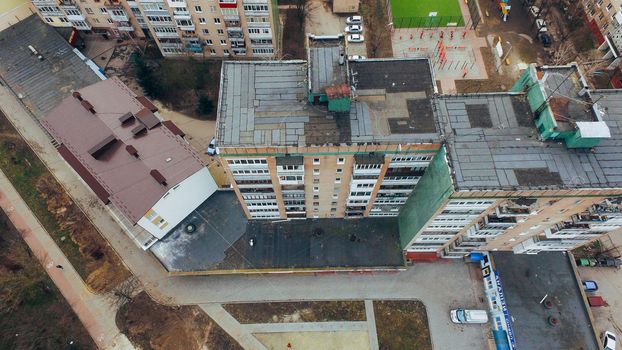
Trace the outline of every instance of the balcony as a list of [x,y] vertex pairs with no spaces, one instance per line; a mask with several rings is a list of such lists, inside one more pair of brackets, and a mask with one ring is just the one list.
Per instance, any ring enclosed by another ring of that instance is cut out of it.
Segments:
[[191,15],[189,11],[181,11],[176,9],[173,13],[173,18],[176,19],[184,19],[188,20],[191,19]]
[[176,20],[176,24],[179,29],[185,31],[193,31],[195,30],[195,26],[193,22],[190,20]]
[[176,32],[155,32],[155,36],[159,38],[179,38],[179,34]]
[[238,20],[225,20],[224,25],[225,23],[225,27],[230,28],[239,28],[241,31],[241,24],[238,17]]
[[134,29],[130,22],[124,21],[120,21],[116,22],[116,28],[118,31],[125,32],[133,32],[134,30]]
[[38,6],[57,6],[57,1],[53,0],[32,0],[33,5]]
[[108,11],[112,20],[116,22],[129,22],[129,18],[125,12],[125,11],[119,9],[116,9]]
[[244,34],[241,28],[228,28],[227,30],[227,34],[229,39],[242,38],[244,38]]
[[219,0],[219,7],[222,8],[237,8],[237,0]]
[[187,8],[187,4],[185,0],[167,0],[167,5],[168,3],[169,7],[177,8],[182,7]]

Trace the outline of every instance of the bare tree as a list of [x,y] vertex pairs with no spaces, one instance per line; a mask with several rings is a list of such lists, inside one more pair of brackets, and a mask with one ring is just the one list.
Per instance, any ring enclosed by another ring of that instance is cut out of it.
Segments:
[[575,60],[576,58],[576,54],[573,46],[571,42],[568,40],[559,43],[551,56],[551,60],[550,64],[555,65],[561,65],[566,64]]
[[135,295],[142,291],[142,287],[139,281],[135,276],[131,276],[130,278],[116,286],[107,296],[110,303],[113,307],[117,309],[129,302],[133,299]]
[[366,33],[366,39],[370,57],[376,57],[378,51],[388,38],[390,39],[390,33],[388,21],[386,16],[385,7],[382,0],[375,0],[372,7],[365,4],[362,6],[361,11],[366,20],[366,24],[367,28]]

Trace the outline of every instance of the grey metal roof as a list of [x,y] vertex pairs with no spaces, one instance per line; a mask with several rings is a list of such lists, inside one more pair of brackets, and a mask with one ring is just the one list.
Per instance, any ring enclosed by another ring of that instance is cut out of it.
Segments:
[[[538,139],[538,133],[534,124],[528,103],[524,95],[507,93],[442,96],[435,100],[437,112],[445,133],[451,161],[455,174],[455,184],[458,190],[525,189],[605,187],[622,187],[622,130],[622,90],[599,92],[603,97],[599,103],[607,110],[604,118],[611,130],[612,138],[604,140],[593,151],[589,149],[568,149],[563,143],[543,142]],[[473,124],[486,125],[490,121],[490,127],[474,127]]]
[[284,61],[248,62],[236,61],[223,63],[218,130],[218,140],[221,145],[296,145],[305,143],[305,123],[309,122],[309,114],[306,98],[306,88],[305,79],[307,75],[307,68],[304,61]]
[[311,73],[311,89],[313,93],[323,92],[326,87],[338,85],[346,83],[346,73],[345,64],[340,65],[339,60],[340,54],[344,52],[344,48],[340,45],[342,40],[333,40],[326,42],[313,40],[309,42],[315,44],[309,48],[309,53]]
[[[43,117],[74,90],[93,84],[101,80],[73,51],[72,47],[50,26],[42,22],[37,15],[32,15],[22,21],[0,32],[0,76],[15,93],[23,96],[22,100],[37,117]],[[40,60],[28,49],[29,44],[35,48],[44,59]]]

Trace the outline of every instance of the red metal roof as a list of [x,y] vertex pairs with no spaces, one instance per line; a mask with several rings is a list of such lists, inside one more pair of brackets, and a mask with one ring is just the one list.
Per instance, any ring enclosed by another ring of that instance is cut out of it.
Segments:
[[[128,87],[115,77],[102,81],[79,90],[80,95],[93,106],[96,113],[92,114],[83,107],[78,99],[70,96],[64,100],[41,121],[51,134],[62,143],[61,153],[100,198],[105,201],[109,198],[126,216],[135,223],[171,188],[202,168],[204,164],[194,150],[181,138],[159,123],[149,130],[145,130],[141,136],[135,137],[131,130],[136,126],[136,122],[123,125],[119,118],[130,112],[136,115],[145,109],[149,114],[149,118],[158,118],[142,104]],[[96,144],[112,134],[118,141],[97,160],[88,153]],[[160,184],[149,174],[154,169],[158,171],[166,181],[166,187]],[[126,149],[125,145],[132,145],[139,157],[132,156]]]

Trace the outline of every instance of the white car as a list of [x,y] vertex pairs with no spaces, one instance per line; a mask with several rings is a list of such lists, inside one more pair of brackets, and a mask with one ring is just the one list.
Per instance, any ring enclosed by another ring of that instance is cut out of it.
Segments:
[[455,309],[450,311],[450,317],[452,322],[457,323],[488,323],[488,316],[486,310],[470,310],[464,309],[458,308],[460,309]]
[[350,55],[349,57],[348,55],[348,60],[363,60],[367,58],[365,56],[357,55]]
[[348,25],[357,24],[362,24],[362,17],[357,15],[358,16],[351,16],[346,18],[346,22]]
[[605,331],[602,336],[602,338],[603,350],[616,350],[616,335],[609,331]]
[[347,36],[347,41],[353,43],[360,43],[364,41],[364,39],[363,35],[359,34],[352,34]]
[[537,19],[536,22],[536,26],[538,30],[539,34],[541,32],[547,32],[548,30],[546,24],[546,22],[542,19]]
[[363,30],[361,25],[350,25],[346,27],[344,31],[347,33],[362,33]]
[[535,6],[530,6],[528,10],[530,15],[534,17],[535,19],[540,14],[540,10],[539,7]]

